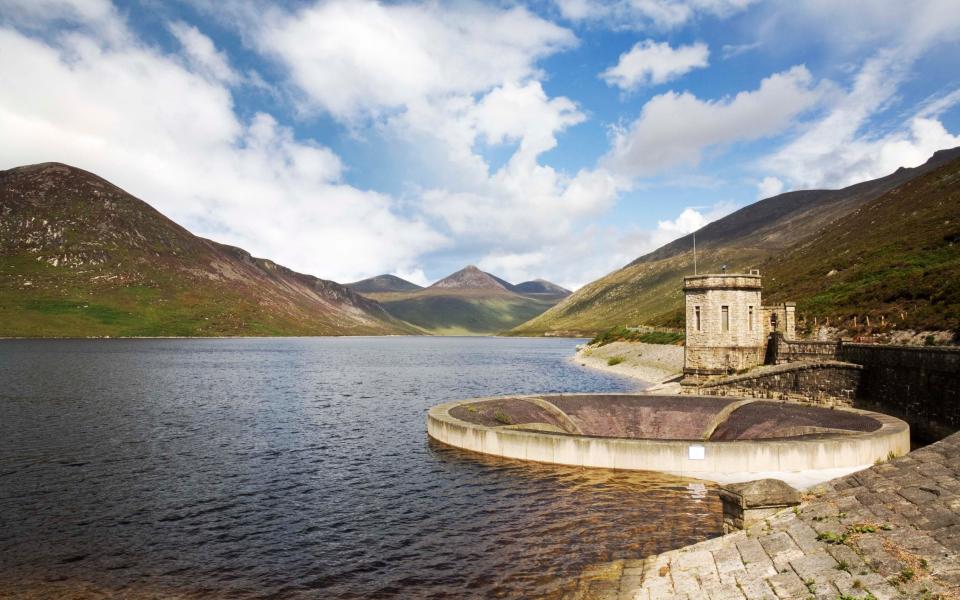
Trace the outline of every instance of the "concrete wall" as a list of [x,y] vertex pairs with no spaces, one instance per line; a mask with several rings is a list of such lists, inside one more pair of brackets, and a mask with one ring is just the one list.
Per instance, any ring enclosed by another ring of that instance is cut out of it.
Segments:
[[[875,432],[825,436],[820,438],[799,440],[747,440],[724,442],[672,441],[593,437],[534,432],[476,425],[449,416],[449,410],[458,404],[478,402],[473,399],[439,405],[429,411],[427,422],[429,436],[441,442],[464,449],[507,458],[574,466],[632,470],[648,470],[727,483],[757,479],[759,475],[790,479],[790,474],[802,474],[810,481],[823,481],[842,473],[865,468],[893,454],[902,455],[910,450],[909,430],[904,422],[884,415],[870,415],[882,423],[882,427]],[[691,459],[691,447],[703,449],[703,459]]]
[[917,441],[926,443],[938,440],[960,430],[960,348],[897,346],[835,342],[791,341],[779,336],[772,336],[769,362],[777,363],[777,367],[765,367],[743,374],[702,382],[692,378],[684,384],[684,392],[692,394],[727,395],[785,399],[834,404],[849,404],[893,415],[908,422]]
[[899,416],[911,424],[919,441],[935,441],[960,429],[960,348],[888,346],[881,345],[842,343],[839,352],[839,359],[863,366],[861,383],[857,393],[860,405],[871,407]]

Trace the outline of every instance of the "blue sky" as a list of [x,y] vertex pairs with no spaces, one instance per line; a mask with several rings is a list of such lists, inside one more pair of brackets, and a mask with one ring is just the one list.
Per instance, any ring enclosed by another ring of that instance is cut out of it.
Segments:
[[544,0],[531,3],[308,1],[282,3],[73,0],[0,0],[0,104],[0,168],[56,160],[88,169],[127,189],[199,235],[234,244],[303,272],[344,282],[391,271],[424,284],[472,262],[514,282],[543,276],[573,289],[675,238],[762,197],[793,189],[842,186],[921,163],[935,150],[960,145],[960,17],[954,0],[761,2],[748,0]]

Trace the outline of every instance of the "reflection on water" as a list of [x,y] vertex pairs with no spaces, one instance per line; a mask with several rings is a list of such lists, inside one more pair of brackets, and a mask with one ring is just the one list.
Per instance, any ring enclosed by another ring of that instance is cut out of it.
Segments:
[[721,514],[716,494],[704,484],[657,475],[533,464],[474,454],[427,441],[424,418],[428,407],[456,397],[558,391],[629,391],[632,383],[581,369],[567,362],[576,340],[368,338],[362,339],[198,340],[0,342],[0,593],[21,596],[240,598],[422,598],[555,597],[586,564],[659,552],[720,534]]

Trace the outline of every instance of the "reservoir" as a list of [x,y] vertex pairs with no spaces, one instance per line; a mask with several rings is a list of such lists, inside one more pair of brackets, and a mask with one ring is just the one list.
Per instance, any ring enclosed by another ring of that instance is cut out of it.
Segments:
[[257,598],[560,598],[571,579],[591,563],[647,556],[720,535],[722,515],[715,491],[701,483],[662,475],[528,463],[470,453],[427,440],[426,415],[430,406],[459,398],[525,393],[636,391],[638,382],[580,368],[569,360],[579,339],[389,337],[159,340],[0,340],[0,596],[39,598],[71,594],[114,597]]

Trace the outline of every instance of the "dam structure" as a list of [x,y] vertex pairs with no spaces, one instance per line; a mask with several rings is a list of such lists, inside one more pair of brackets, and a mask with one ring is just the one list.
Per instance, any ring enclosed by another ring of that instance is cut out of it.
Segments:
[[697,386],[763,365],[771,339],[795,340],[795,307],[791,302],[775,306],[762,306],[760,273],[753,272],[694,275],[685,278],[686,326],[683,395],[621,394],[570,394],[456,400],[430,409],[427,420],[429,436],[450,446],[507,458],[584,467],[655,471],[724,483],[744,482],[764,478],[776,478],[801,488],[867,468],[877,462],[910,451],[910,426],[895,417],[845,406],[814,406],[802,403],[720,394],[692,395]]
[[564,394],[483,398],[454,401],[433,407],[427,415],[428,435],[443,443],[467,450],[507,458],[583,467],[654,471],[724,483],[744,482],[764,478],[777,478],[802,489],[867,467],[878,461],[910,452],[909,426],[901,420],[881,414],[844,407],[832,408],[734,397],[627,394]]

